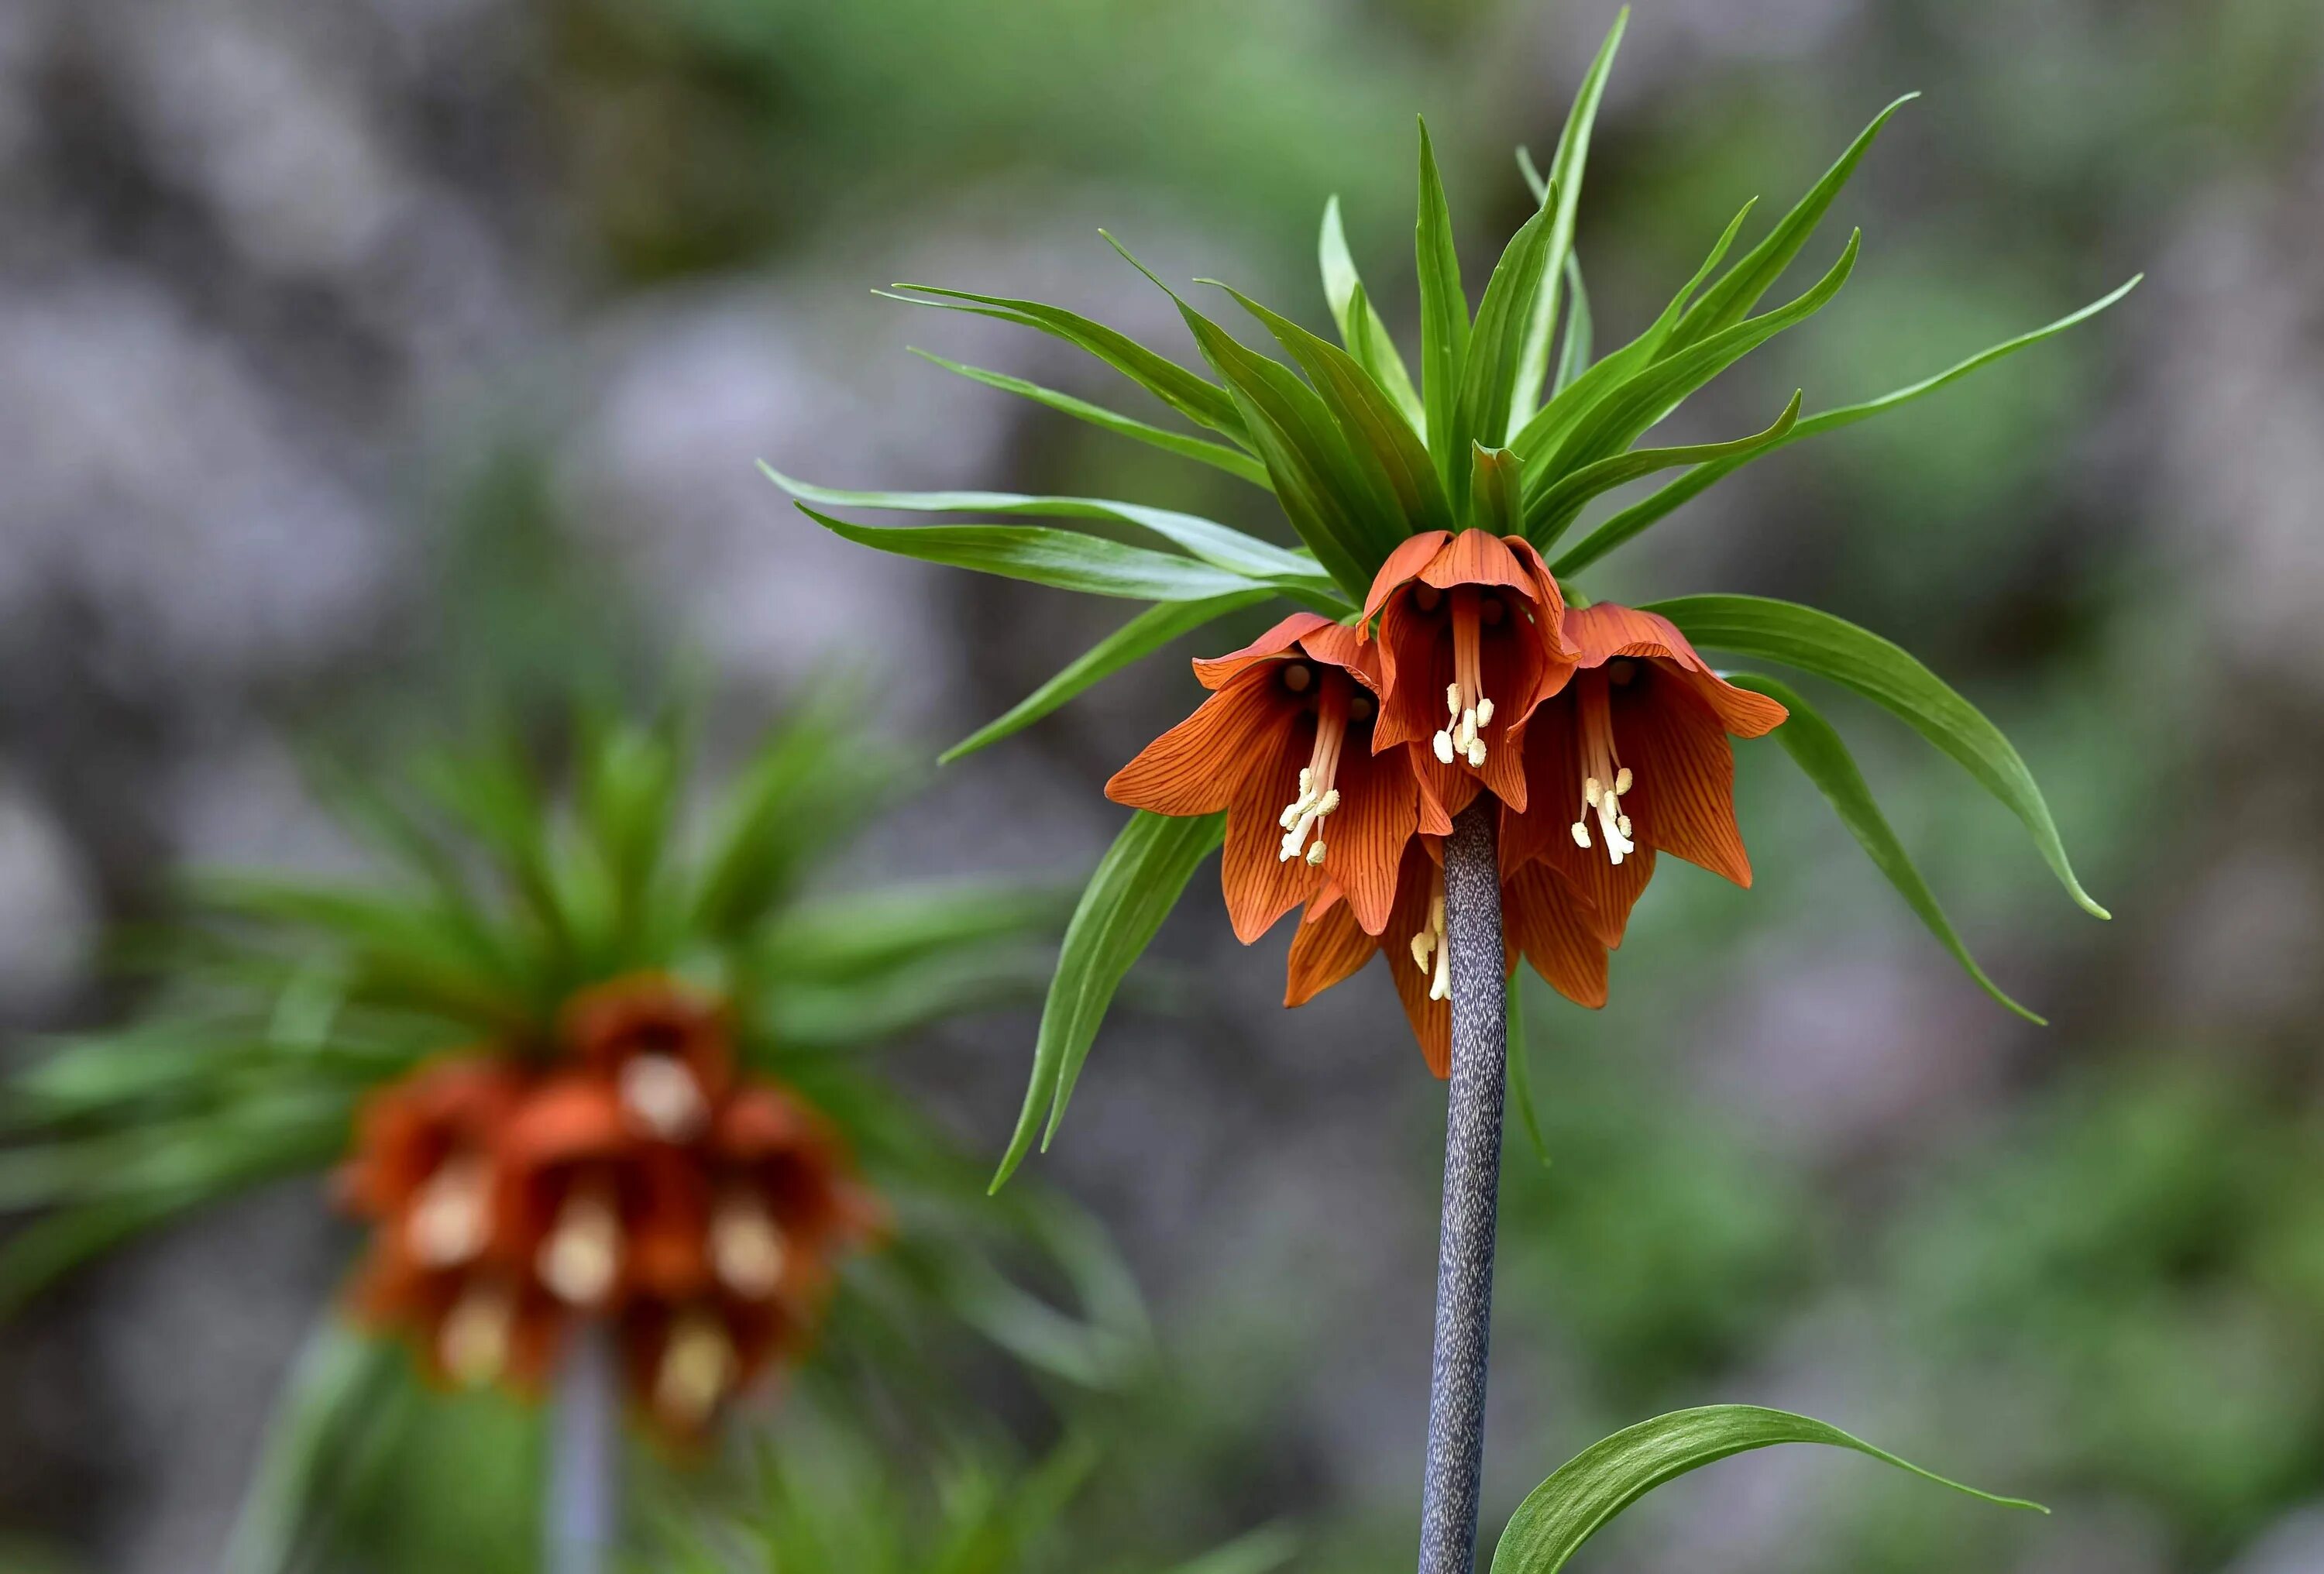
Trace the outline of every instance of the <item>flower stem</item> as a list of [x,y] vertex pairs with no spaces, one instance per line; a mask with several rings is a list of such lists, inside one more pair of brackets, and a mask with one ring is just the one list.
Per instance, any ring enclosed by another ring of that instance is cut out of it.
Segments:
[[550,1420],[550,1453],[545,1529],[548,1574],[601,1574],[609,1566],[619,1526],[620,1454],[618,1376],[609,1331],[593,1321],[581,1326],[558,1377]]
[[1477,1535],[1506,1060],[1506,990],[1494,799],[1485,795],[1458,818],[1444,845],[1446,938],[1450,960],[1452,1045],[1436,1310],[1419,1574],[1472,1574]]

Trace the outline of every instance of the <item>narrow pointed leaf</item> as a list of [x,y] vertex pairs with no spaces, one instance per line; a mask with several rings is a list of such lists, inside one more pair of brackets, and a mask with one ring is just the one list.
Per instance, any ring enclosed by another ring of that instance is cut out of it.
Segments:
[[1028,399],[1073,418],[1184,458],[1204,464],[1263,488],[1270,485],[1264,465],[1241,449],[1161,428],[1067,394],[1008,374],[950,360],[916,347],[910,352],[942,368],[990,387]]
[[1744,319],[1799,253],[1886,123],[1904,105],[1919,96],[1915,93],[1902,96],[1881,111],[1820,179],[1768,235],[1704,293],[1671,336],[1667,353],[1674,353],[1701,342]]
[[800,511],[843,538],[893,554],[1081,593],[1152,601],[1200,601],[1263,587],[1246,578],[1185,557],[1157,552],[1074,531],[1038,527],[979,525],[888,528],[853,524],[822,513],[802,502]]
[[[2017,351],[2040,343],[2114,305],[2139,283],[2144,275],[2136,275],[2104,297],[2050,324],[1985,349],[1937,373],[1874,399],[1803,418],[1777,447],[1890,411],[1943,387]],[[1561,577],[1582,571],[1758,456],[1755,455],[1699,466],[1607,520],[1556,561],[1553,570]]]
[[1647,609],[1666,615],[1695,644],[1791,666],[1840,683],[1894,713],[1964,768],[2023,822],[2042,855],[2075,901],[2097,918],[2111,916],[2086,892],[2072,870],[2050,810],[2020,755],[1993,723],[1910,654],[1881,637],[1827,612],[1786,602],[1744,595],[1697,595],[1655,603]]
[[1596,405],[1655,361],[1693,293],[1724,259],[1757,199],[1746,203],[1728,225],[1700,267],[1644,333],[1595,364],[1587,365],[1525,425],[1509,445],[1530,459],[1545,458]]
[[1594,122],[1609,73],[1628,19],[1628,6],[1618,13],[1577,93],[1560,136],[1548,177],[1535,186],[1536,199],[1550,201],[1554,210],[1546,252],[1548,272],[1530,318],[1517,369],[1504,441],[1513,438],[1536,410],[1549,365],[1552,337],[1556,327],[1560,284],[1572,254],[1575,219]]
[[1427,446],[1436,460],[1447,493],[1458,501],[1467,476],[1462,462],[1467,448],[1457,425],[1461,390],[1463,384],[1471,329],[1447,201],[1425,120],[1419,129],[1419,189],[1416,231],[1416,266],[1421,306],[1422,361]]
[[1647,1492],[1696,1468],[1745,1451],[1786,1443],[1812,1443],[1853,1450],[1988,1504],[2046,1513],[2038,1504],[1987,1493],[1943,1477],[1819,1421],[1786,1412],[1728,1404],[1672,1413],[1626,1429],[1585,1450],[1562,1467],[1522,1502],[1501,1537],[1490,1566],[1492,1574],[1556,1574],[1591,1537]]
[[1552,388],[1553,396],[1564,391],[1592,363],[1592,319],[1577,253],[1568,251],[1565,261],[1566,287],[1570,299],[1564,334]]
[[1547,465],[1551,479],[1622,450],[1659,422],[1685,398],[1758,345],[1815,314],[1837,294],[1851,273],[1858,253],[1861,234],[1854,234],[1833,267],[1806,293],[1781,308],[1735,325],[1687,349],[1664,356],[1607,394],[1576,424]]
[[943,752],[938,763],[948,763],[1020,731],[1049,714],[1103,678],[1177,639],[1227,614],[1269,599],[1270,593],[1261,589],[1203,601],[1157,603],[1112,633],[1001,715]]
[[1113,500],[981,492],[869,492],[826,488],[787,476],[761,461],[761,471],[796,498],[820,505],[924,512],[975,512],[1022,517],[1085,518],[1105,520],[1148,530],[1173,543],[1211,566],[1291,593],[1338,599],[1338,586],[1312,559],[1200,516]]
[[1371,474],[1376,486],[1387,488],[1400,516],[1404,534],[1455,528],[1450,504],[1420,435],[1403,417],[1387,393],[1351,356],[1229,286],[1220,285],[1277,339],[1305,373],[1341,428],[1347,446]]
[[1514,452],[1508,449],[1488,449],[1480,444],[1472,444],[1471,518],[1475,525],[1499,537],[1523,533],[1523,463]]
[[1511,239],[1495,267],[1478,308],[1463,375],[1458,429],[1476,442],[1506,441],[1527,334],[1546,280],[1555,278],[1550,268],[1549,247],[1558,189],[1553,184],[1546,207],[1536,211]]
[[1323,400],[1281,364],[1249,350],[1220,326],[1188,304],[1109,235],[1105,237],[1121,255],[1173,299],[1207,362],[1224,380],[1295,529],[1341,587],[1359,602],[1366,593],[1374,569],[1405,536],[1391,493],[1376,475],[1360,468]]
[[1525,532],[1537,548],[1545,548],[1555,541],[1593,497],[1661,470],[1709,462],[1746,459],[1785,440],[1796,425],[1802,395],[1796,391],[1777,421],[1765,431],[1729,442],[1628,450],[1572,472],[1528,502],[1525,511]]
[[1194,870],[1224,839],[1224,814],[1178,819],[1137,811],[1095,870],[1068,925],[1037,1037],[1035,1063],[1018,1125],[991,1184],[999,1190],[1040,1136],[1044,1145],[1053,1136],[1111,999],[1121,980],[1171,910]]
[[266,1425],[257,1462],[235,1519],[222,1566],[226,1574],[287,1574],[312,1556],[329,1532],[350,1459],[364,1434],[376,1431],[394,1413],[395,1391],[401,1381],[406,1358],[392,1342],[362,1336],[347,1326],[334,1308],[322,1313],[288,1374]]
[[1425,428],[1425,410],[1404,361],[1373,306],[1358,273],[1342,229],[1337,196],[1327,201],[1319,244],[1320,266],[1327,299],[1347,351],[1364,367],[1416,432]]
[[969,312],[1028,327],[1072,343],[1111,365],[1195,422],[1248,445],[1240,415],[1226,391],[1115,330],[1062,308],[1039,302],[904,283],[896,288],[919,293],[890,296],[911,304]]
[[1728,680],[1734,686],[1767,695],[1788,708],[1790,717],[1772,735],[1826,798],[1879,870],[1972,980],[1997,1003],[2030,1022],[2046,1026],[2045,1019],[2009,997],[1988,977],[1969,953],[1874,799],[1870,788],[1837,732],[1794,689],[1778,680],[1758,675],[1730,674]]

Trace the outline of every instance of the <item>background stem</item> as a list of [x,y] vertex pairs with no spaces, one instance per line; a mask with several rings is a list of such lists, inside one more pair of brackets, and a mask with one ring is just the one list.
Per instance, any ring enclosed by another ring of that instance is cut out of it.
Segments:
[[619,1528],[620,1456],[618,1378],[610,1331],[594,1320],[582,1324],[559,1375],[550,1422],[550,1452],[545,1526],[546,1568],[549,1574],[604,1574]]
[[1456,820],[1444,846],[1446,928],[1452,994],[1452,1055],[1434,1338],[1419,1574],[1472,1574],[1477,1533],[1506,1063],[1506,995],[1494,799],[1484,795]]

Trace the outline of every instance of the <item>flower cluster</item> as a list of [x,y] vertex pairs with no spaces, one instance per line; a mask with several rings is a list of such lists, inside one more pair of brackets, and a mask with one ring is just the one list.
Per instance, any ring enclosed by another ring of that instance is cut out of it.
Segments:
[[639,976],[575,997],[561,1016],[555,1056],[545,1064],[493,1048],[437,1062],[371,1095],[359,1115],[356,1149],[340,1175],[345,1202],[375,1227],[353,1295],[360,1316],[412,1337],[430,1374],[456,1385],[539,1385],[578,1320],[604,1319],[616,1331],[636,1401],[668,1435],[697,1435],[734,1392],[802,1348],[827,1297],[835,1257],[875,1229],[878,1212],[831,1128],[781,1087],[738,1073],[723,1009],[665,978]]
[[1416,534],[1382,564],[1355,627],[1296,612],[1242,650],[1194,666],[1213,696],[1119,771],[1106,788],[1115,802],[1167,815],[1227,813],[1222,882],[1233,928],[1249,943],[1293,907],[1305,904],[1288,963],[1286,1005],[1297,1006],[1360,969],[1376,950],[1388,954],[1405,1009],[1433,1072],[1448,1074],[1450,1020],[1441,840],[1482,795],[1496,801],[1508,969],[1522,955],[1563,995],[1592,1008],[1607,999],[1607,959],[1664,851],[1748,886],[1751,874],[1733,812],[1730,736],[1760,737],[1786,719],[1781,704],[1723,682],[1665,617],[1609,603],[1571,609],[1543,558],[1523,537],[1472,529]]

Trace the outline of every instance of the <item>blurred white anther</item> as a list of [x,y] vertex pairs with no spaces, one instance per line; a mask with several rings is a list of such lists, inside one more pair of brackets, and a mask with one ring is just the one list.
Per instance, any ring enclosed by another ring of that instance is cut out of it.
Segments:
[[707,1125],[709,1108],[695,1072],[682,1061],[666,1054],[645,1054],[633,1056],[622,1066],[619,1077],[620,1096],[625,1109],[650,1135],[672,1143],[689,1141]]
[[610,1294],[620,1271],[622,1246],[620,1220],[611,1197],[596,1189],[576,1189],[561,1206],[554,1226],[538,1251],[535,1266],[542,1284],[561,1300],[578,1308],[596,1308]]
[[723,1199],[715,1215],[710,1230],[710,1251],[715,1272],[724,1287],[744,1299],[758,1300],[770,1296],[779,1284],[788,1256],[781,1233],[762,1201],[747,1192],[738,1192]]
[[424,1266],[441,1269],[471,1261],[483,1251],[490,1233],[491,1165],[484,1158],[469,1155],[447,1159],[420,1189],[405,1223],[407,1244],[414,1258]]

